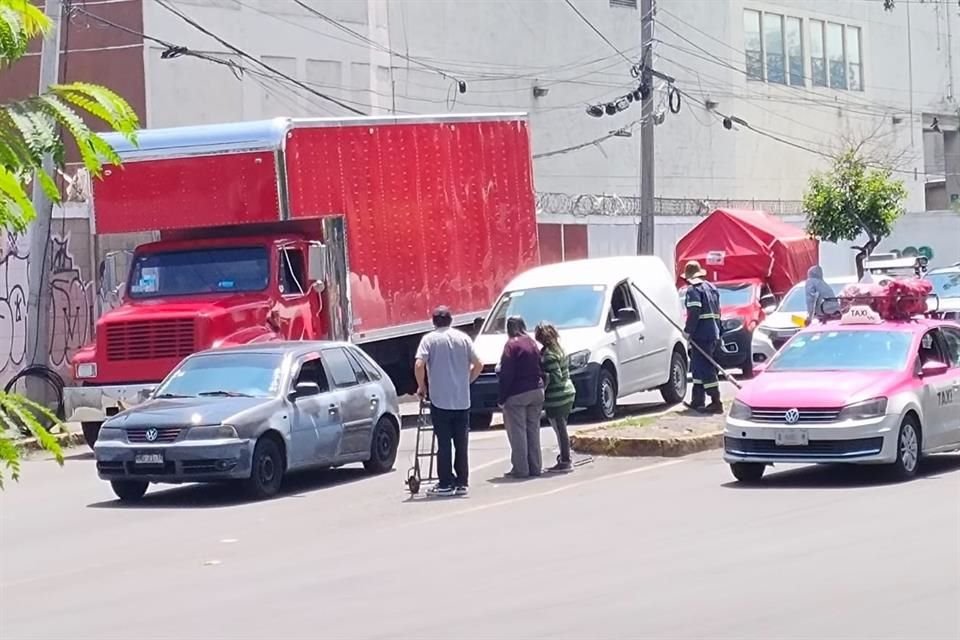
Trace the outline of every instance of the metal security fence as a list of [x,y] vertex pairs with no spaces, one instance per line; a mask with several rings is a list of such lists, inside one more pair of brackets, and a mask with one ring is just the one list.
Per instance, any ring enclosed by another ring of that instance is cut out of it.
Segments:
[[[614,194],[573,194],[554,192],[536,192],[537,213],[545,215],[571,215],[583,217],[592,215],[613,216],[640,216],[640,198],[636,196],[621,196]],[[655,198],[655,215],[670,216],[703,216],[718,208],[757,209],[776,215],[796,215],[803,214],[802,201],[784,200],[746,200],[679,198]]]

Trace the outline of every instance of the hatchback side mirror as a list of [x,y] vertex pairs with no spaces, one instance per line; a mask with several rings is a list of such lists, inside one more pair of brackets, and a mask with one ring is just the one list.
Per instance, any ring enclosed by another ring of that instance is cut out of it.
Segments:
[[295,386],[294,390],[289,394],[289,399],[295,401],[301,398],[313,396],[320,394],[320,388],[318,384],[313,382],[298,382]]

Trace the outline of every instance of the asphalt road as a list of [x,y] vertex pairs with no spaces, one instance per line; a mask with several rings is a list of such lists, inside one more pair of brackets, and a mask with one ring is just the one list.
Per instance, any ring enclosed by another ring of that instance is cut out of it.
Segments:
[[[113,639],[126,638],[540,638],[777,639],[782,638],[957,639],[960,632],[960,457],[933,459],[923,477],[902,485],[878,484],[870,469],[805,468],[772,472],[763,488],[737,488],[716,452],[678,460],[599,459],[569,475],[510,483],[497,478],[507,467],[508,448],[502,432],[472,434],[472,496],[462,499],[409,499],[401,486],[414,433],[406,430],[397,472],[373,478],[351,468],[293,476],[283,497],[264,503],[245,503],[224,487],[153,488],[142,505],[122,508],[97,478],[90,457],[79,452],[61,469],[42,459],[26,463],[22,481],[0,495],[0,636],[6,640],[29,638]],[[544,447],[553,447],[552,435],[544,429]]]

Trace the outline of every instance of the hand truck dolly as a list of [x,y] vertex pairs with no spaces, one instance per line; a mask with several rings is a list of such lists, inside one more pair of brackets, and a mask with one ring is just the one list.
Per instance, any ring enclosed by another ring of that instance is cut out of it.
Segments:
[[[405,483],[411,495],[415,496],[419,493],[423,483],[434,482],[439,478],[435,476],[436,438],[433,428],[432,421],[429,416],[427,402],[424,398],[419,403],[415,448],[414,452],[413,465],[408,471]],[[425,476],[423,472],[422,460],[427,460]]]

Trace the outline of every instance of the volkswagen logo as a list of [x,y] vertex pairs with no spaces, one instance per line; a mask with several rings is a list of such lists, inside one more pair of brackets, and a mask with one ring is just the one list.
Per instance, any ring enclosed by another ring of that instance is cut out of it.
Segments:
[[784,417],[786,424],[792,425],[798,423],[800,418],[800,413],[798,409],[794,408],[786,411]]
[[149,442],[153,442],[157,440],[159,433],[157,428],[152,427],[145,430],[145,439]]

